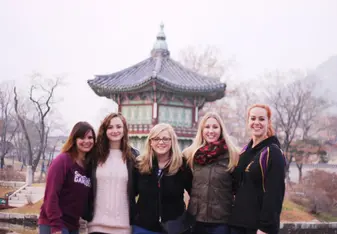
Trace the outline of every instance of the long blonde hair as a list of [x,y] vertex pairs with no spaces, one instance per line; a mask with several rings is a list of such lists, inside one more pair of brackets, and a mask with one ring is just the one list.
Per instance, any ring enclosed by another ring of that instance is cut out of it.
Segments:
[[206,121],[210,118],[212,118],[216,119],[220,126],[221,130],[220,138],[225,139],[228,148],[229,156],[229,161],[228,168],[230,171],[234,169],[238,160],[238,153],[239,153],[238,149],[231,139],[226,130],[224,123],[219,115],[215,112],[207,112],[200,121],[199,124],[196,136],[192,144],[187,148],[183,151],[183,155],[185,156],[190,167],[193,168],[193,166],[194,156],[197,150],[202,147],[207,143],[203,137],[203,130],[205,126]]
[[168,169],[168,175],[174,175],[179,169],[183,163],[183,159],[181,151],[178,142],[177,136],[174,130],[171,125],[165,123],[161,123],[156,125],[151,129],[149,134],[146,140],[144,149],[141,155],[137,159],[139,172],[145,174],[150,174],[153,166],[153,158],[156,157],[154,152],[151,146],[151,139],[154,138],[164,131],[168,131],[171,139],[170,159]]

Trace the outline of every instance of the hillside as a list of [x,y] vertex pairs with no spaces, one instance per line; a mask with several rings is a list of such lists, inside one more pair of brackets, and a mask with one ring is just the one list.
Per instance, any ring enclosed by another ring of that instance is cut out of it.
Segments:
[[[315,81],[316,85],[315,89],[315,93],[320,96],[324,96],[337,103],[337,97],[335,89],[337,86],[337,55],[331,57],[316,68],[309,77],[309,79],[311,79]],[[337,106],[336,106],[332,108],[333,112],[337,112]]]

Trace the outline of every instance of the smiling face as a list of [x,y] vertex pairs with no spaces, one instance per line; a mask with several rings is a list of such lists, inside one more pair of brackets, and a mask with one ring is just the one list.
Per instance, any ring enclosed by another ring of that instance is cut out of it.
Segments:
[[119,117],[115,117],[111,119],[108,127],[107,128],[106,132],[107,138],[108,138],[110,142],[116,142],[121,141],[124,135],[124,126],[122,121]]
[[219,140],[221,133],[221,127],[219,123],[215,118],[211,117],[206,120],[202,133],[203,139],[208,143],[212,143]]
[[259,107],[255,107],[251,109],[249,113],[248,124],[248,128],[249,128],[251,132],[253,137],[257,137],[259,138],[263,137],[267,137],[267,133],[268,127],[269,122],[266,109]]
[[170,153],[172,142],[170,134],[167,130],[164,130],[150,140],[151,142],[151,147],[157,156],[157,157],[166,156]]
[[77,138],[76,141],[76,147],[78,152],[85,153],[89,152],[93,147],[94,145],[94,135],[92,131],[90,129],[84,136],[83,138]]

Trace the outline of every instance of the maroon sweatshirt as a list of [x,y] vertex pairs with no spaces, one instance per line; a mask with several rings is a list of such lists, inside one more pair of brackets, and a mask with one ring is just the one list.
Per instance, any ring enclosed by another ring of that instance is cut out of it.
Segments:
[[83,215],[89,194],[91,183],[90,178],[87,177],[85,169],[75,163],[67,153],[62,153],[53,160],[48,170],[44,200],[39,217],[38,224],[49,225],[52,233],[59,231],[63,228],[69,229],[70,231],[79,229],[79,218]]

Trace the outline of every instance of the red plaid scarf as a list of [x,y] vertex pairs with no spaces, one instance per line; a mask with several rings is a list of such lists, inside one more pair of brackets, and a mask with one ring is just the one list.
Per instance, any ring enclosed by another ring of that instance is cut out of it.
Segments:
[[194,156],[194,162],[200,165],[205,165],[213,162],[216,161],[219,156],[225,154],[228,150],[228,148],[224,139],[221,139],[221,140],[211,143],[205,145],[197,150]]

